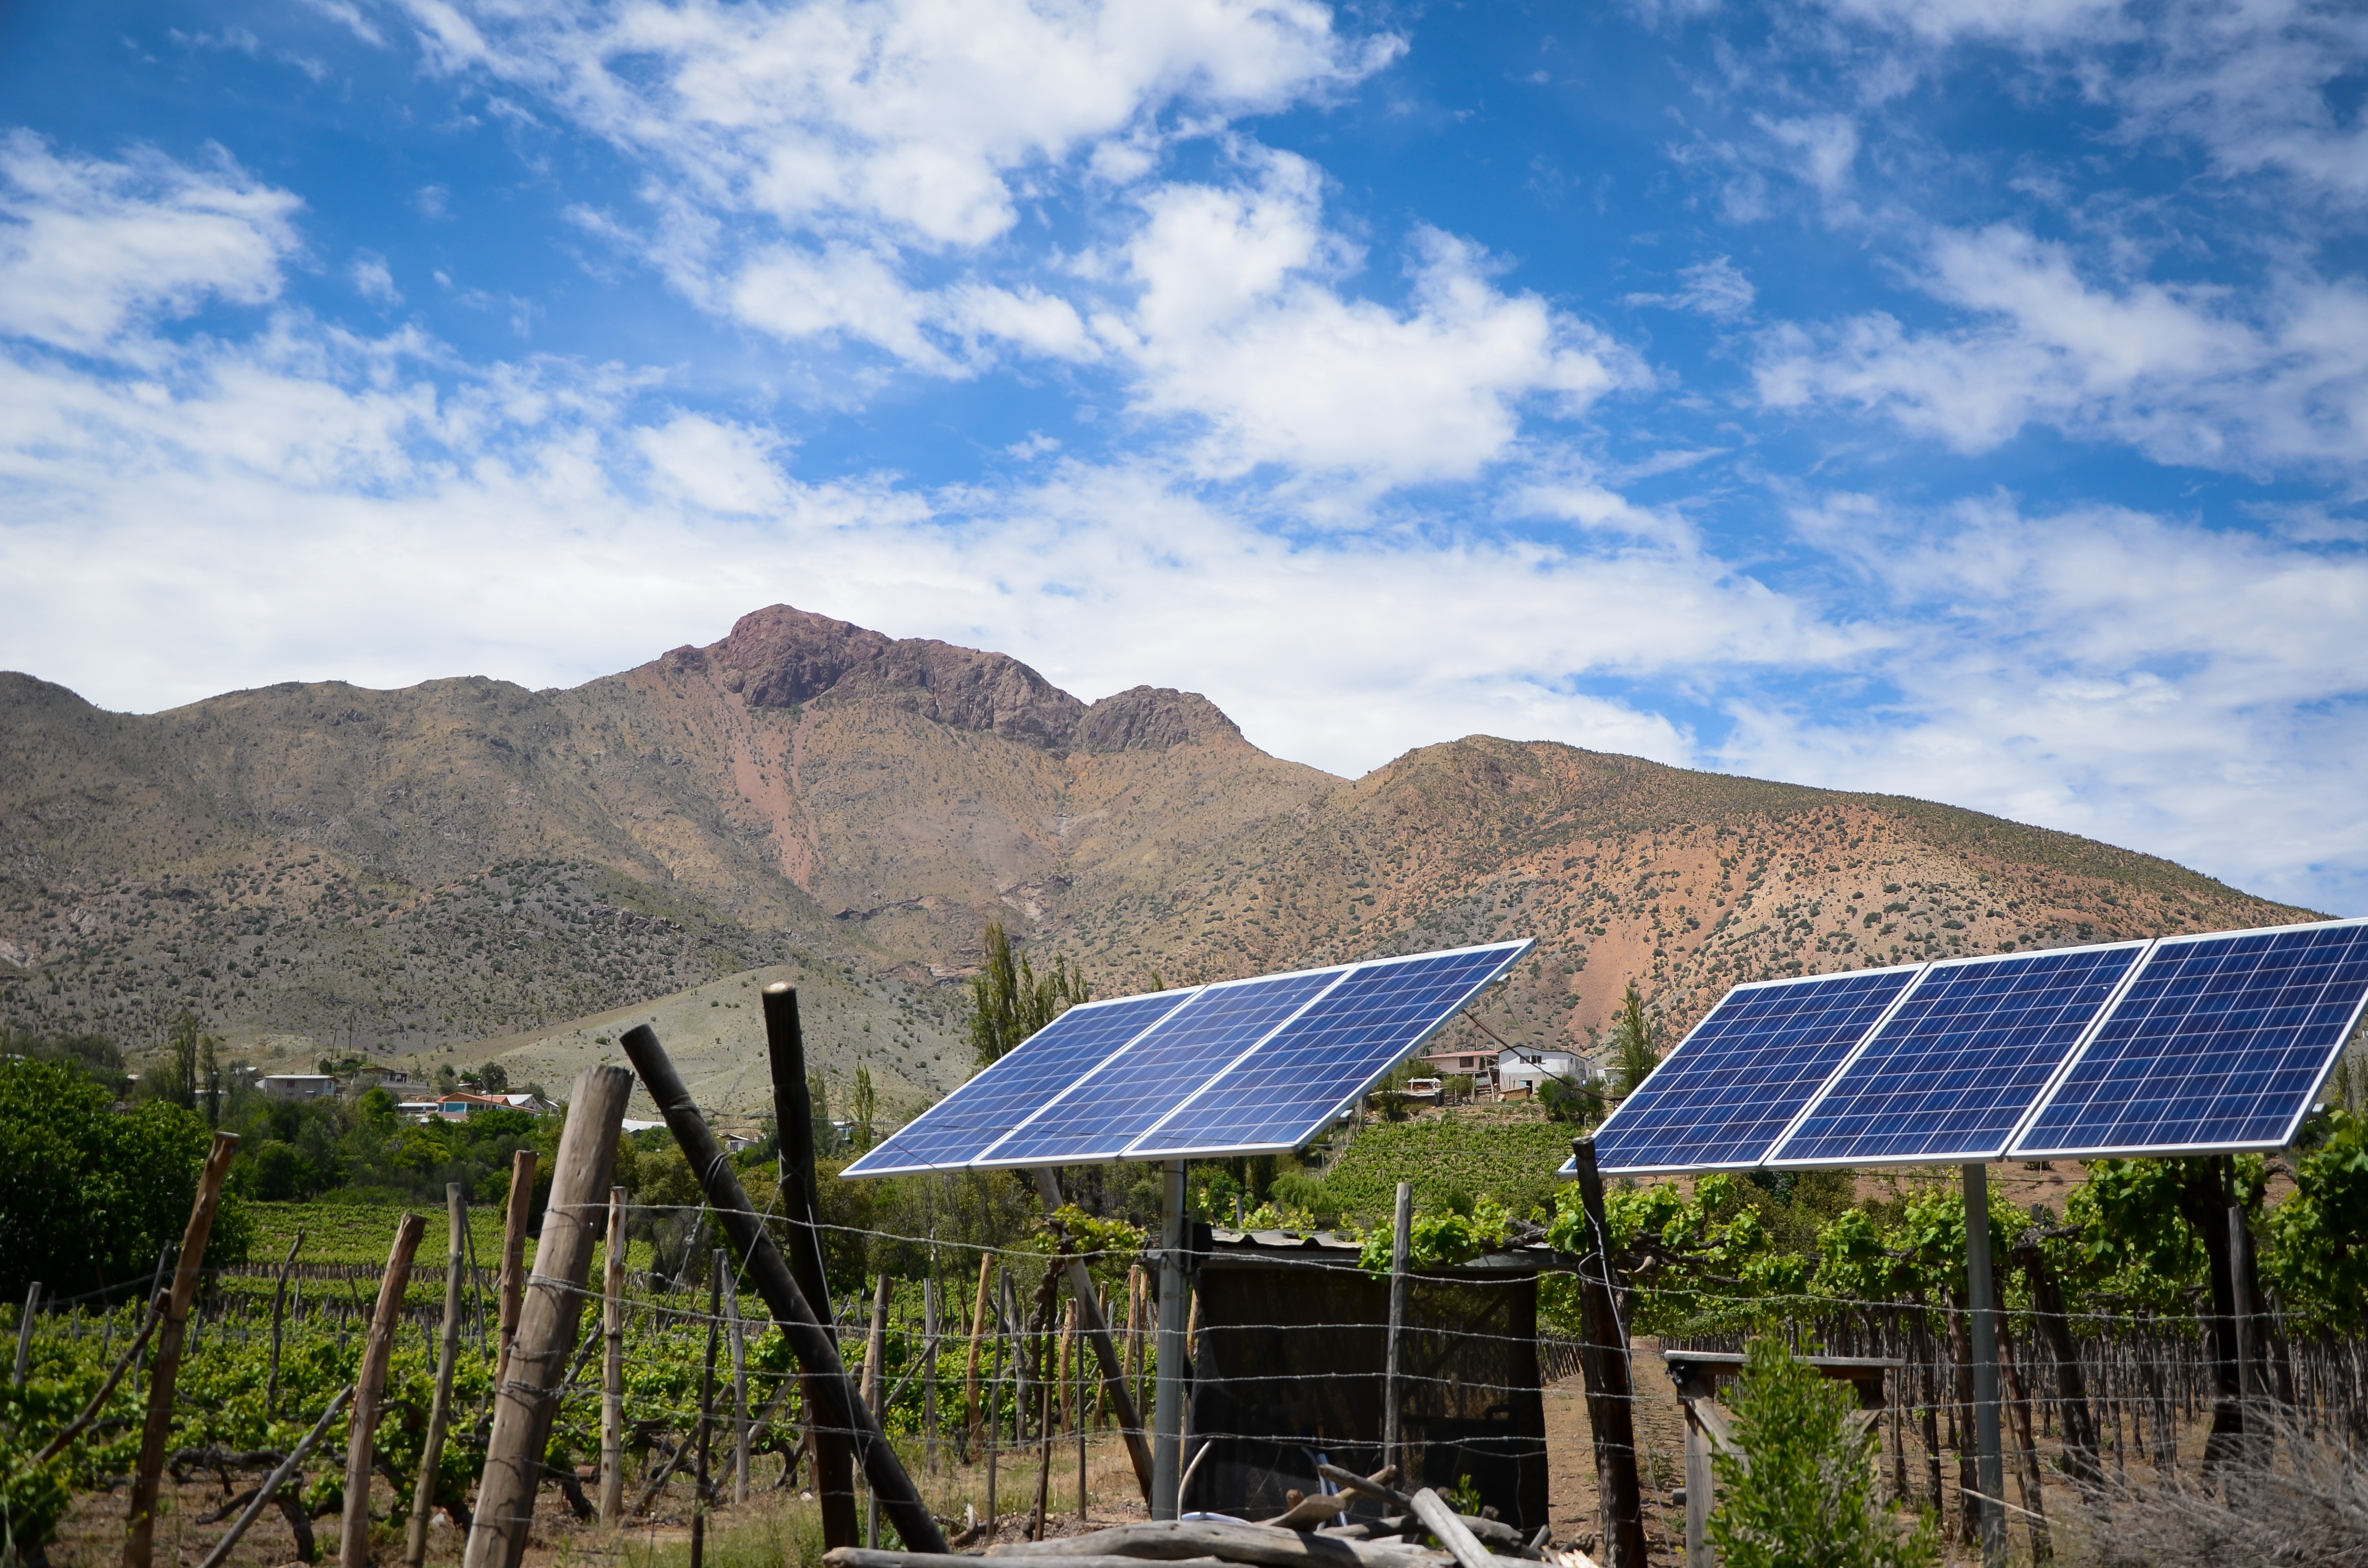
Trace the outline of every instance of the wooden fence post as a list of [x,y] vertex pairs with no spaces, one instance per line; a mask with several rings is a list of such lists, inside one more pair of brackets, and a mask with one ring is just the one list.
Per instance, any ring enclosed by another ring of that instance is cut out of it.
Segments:
[[1592,1137],[1581,1137],[1572,1143],[1592,1250],[1580,1266],[1583,1338],[1581,1358],[1598,1476],[1601,1539],[1606,1568],[1645,1568],[1647,1561],[1634,1424],[1633,1387],[1625,1333],[1617,1311],[1618,1280],[1612,1261]]
[[983,1252],[966,1367],[965,1393],[969,1415],[967,1446],[963,1457],[968,1461],[976,1451],[985,1429],[985,1409],[980,1401],[979,1370],[982,1339],[992,1306],[990,1292],[996,1260],[992,1250]]
[[517,1568],[525,1551],[560,1382],[575,1346],[602,1208],[598,1195],[608,1188],[632,1074],[621,1067],[606,1065],[586,1068],[575,1081],[556,1161],[530,1297],[521,1311],[507,1372],[496,1387],[495,1415],[481,1487],[464,1555],[465,1568]]
[[612,1186],[610,1192],[606,1253],[603,1330],[605,1342],[602,1416],[602,1462],[599,1515],[602,1525],[613,1528],[621,1522],[623,1474],[623,1319],[622,1300],[625,1278],[625,1188]]
[[459,1184],[448,1184],[448,1267],[436,1382],[427,1435],[423,1446],[407,1531],[405,1560],[408,1568],[422,1568],[427,1543],[428,1522],[436,1504],[441,1453],[448,1429],[451,1392],[455,1376],[461,1314],[465,1244],[462,1188]]
[[267,1388],[267,1418],[276,1418],[278,1385],[281,1354],[284,1313],[292,1266],[305,1235],[303,1229],[299,1228],[282,1264],[275,1291],[268,1374]]
[[736,1506],[748,1501],[751,1437],[746,1332],[737,1303],[737,1278],[727,1272],[721,1300],[728,1335],[733,1377],[734,1425],[734,1502]]
[[426,1223],[420,1216],[406,1212],[401,1216],[375,1307],[356,1389],[350,1423],[339,1560],[342,1568],[370,1568],[369,1494],[374,1469],[372,1460],[379,1406],[413,1260]]
[[[707,1195],[716,1219],[810,1380],[815,1432],[834,1427],[850,1437],[859,1461],[908,1551],[945,1553],[945,1538],[881,1427],[855,1395],[830,1331],[801,1289],[748,1198],[734,1169],[654,1033],[645,1024],[627,1031],[620,1040]],[[516,1568],[516,1564],[472,1564],[467,1568]],[[785,1142],[794,1130],[785,1121],[781,1131]]]
[[536,1153],[529,1148],[514,1152],[511,1183],[507,1206],[504,1248],[499,1283],[499,1338],[495,1375],[496,1388],[506,1378],[512,1346],[518,1328],[526,1274],[524,1253],[531,1223],[531,1200],[537,1160]]
[[[817,1225],[812,1105],[806,1076],[802,1028],[796,991],[785,983],[773,983],[762,993],[780,1148],[780,1187],[787,1231],[786,1268],[817,1322],[831,1324],[836,1360],[836,1315],[830,1300]],[[820,1509],[825,1549],[860,1545],[854,1487],[856,1455],[852,1436],[816,1416],[826,1402],[810,1369],[804,1401],[814,1460],[814,1490]]]
[[1063,1199],[1053,1170],[1039,1166],[1033,1173],[1040,1198],[1061,1242],[1073,1301],[1077,1303],[1083,1324],[1096,1355],[1104,1383],[1116,1398],[1124,1441],[1146,1505],[1153,1495],[1153,1454],[1141,1428],[1139,1413],[1127,1390],[1124,1369],[1095,1297],[1090,1274],[1084,1261],[1074,1255],[1073,1243],[1056,1217]]
[[710,1445],[714,1412],[719,1321],[723,1288],[728,1264],[723,1248],[711,1250],[711,1301],[709,1305],[699,1421],[695,1436],[694,1493],[689,1540],[689,1568],[702,1568],[706,1521],[710,1506]]
[[192,1210],[185,1230],[171,1292],[161,1303],[155,1355],[147,1390],[147,1405],[140,1455],[130,1489],[123,1568],[150,1568],[153,1557],[155,1509],[174,1414],[175,1391],[187,1317],[199,1282],[203,1257],[224,1180],[238,1143],[236,1135],[217,1132],[199,1178]]

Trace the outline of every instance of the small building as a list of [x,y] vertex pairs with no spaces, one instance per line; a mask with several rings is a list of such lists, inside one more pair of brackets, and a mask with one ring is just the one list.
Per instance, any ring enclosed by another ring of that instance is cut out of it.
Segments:
[[1496,1088],[1496,1072],[1499,1052],[1494,1050],[1452,1050],[1429,1054],[1420,1059],[1439,1076],[1463,1076],[1471,1079],[1475,1091],[1489,1092]]
[[[425,1102],[430,1113],[444,1120],[461,1120],[478,1111],[510,1108],[511,1096],[504,1095],[491,1095],[463,1090],[454,1090],[444,1093],[432,1101]],[[532,1099],[522,1095],[519,1099]]]
[[264,1093],[281,1098],[301,1099],[334,1097],[338,1092],[338,1082],[334,1075],[318,1074],[277,1074],[261,1076],[257,1082]]
[[1600,1070],[1585,1057],[1566,1050],[1533,1050],[1508,1048],[1499,1052],[1496,1064],[1497,1085],[1501,1095],[1527,1096],[1534,1095],[1543,1081],[1551,1077],[1574,1085],[1588,1085],[1600,1075]]

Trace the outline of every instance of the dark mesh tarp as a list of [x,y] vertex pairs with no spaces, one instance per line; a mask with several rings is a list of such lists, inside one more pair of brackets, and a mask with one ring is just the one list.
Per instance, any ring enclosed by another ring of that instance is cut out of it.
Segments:
[[[1193,1475],[1182,1506],[1258,1519],[1283,1512],[1287,1488],[1315,1494],[1317,1457],[1367,1474],[1381,1468],[1389,1285],[1338,1254],[1318,1265],[1212,1258],[1197,1277],[1201,1326],[1190,1413],[1187,1463],[1198,1458],[1204,1441],[1214,1448]],[[1412,1285],[1403,1363],[1403,1432],[1413,1451],[1414,1481],[1446,1493],[1467,1474],[1505,1522],[1530,1532],[1546,1522],[1548,1495],[1543,1421],[1535,1339],[1536,1286],[1533,1275],[1485,1278],[1417,1278]],[[1351,1517],[1372,1518],[1379,1510],[1361,1505]]]

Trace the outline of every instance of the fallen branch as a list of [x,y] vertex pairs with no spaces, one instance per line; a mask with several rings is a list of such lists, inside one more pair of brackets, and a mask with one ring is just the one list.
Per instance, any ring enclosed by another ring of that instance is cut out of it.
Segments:
[[350,1385],[337,1393],[314,1426],[257,1489],[249,1506],[207,1557],[200,1568],[220,1568],[242,1536],[291,1477],[305,1458],[323,1438],[353,1395],[356,1389]]
[[1445,1554],[1417,1547],[1358,1541],[1245,1522],[1198,1520],[1167,1521],[1113,1527],[1078,1536],[1041,1541],[1003,1543],[989,1547],[988,1557],[1062,1558],[1112,1556],[1167,1562],[1213,1556],[1254,1568],[1405,1568],[1442,1563]]

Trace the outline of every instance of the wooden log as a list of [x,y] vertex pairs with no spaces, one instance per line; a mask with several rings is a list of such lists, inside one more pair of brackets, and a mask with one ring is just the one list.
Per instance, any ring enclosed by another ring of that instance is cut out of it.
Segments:
[[290,1276],[297,1253],[304,1242],[305,1233],[300,1226],[282,1263],[275,1292],[267,1392],[267,1418],[276,1418],[279,1368],[281,1356],[284,1312],[289,1292]]
[[1403,1544],[1360,1541],[1251,1523],[1217,1520],[1168,1521],[1115,1526],[1080,1535],[1037,1542],[1003,1544],[988,1548],[986,1557],[1036,1560],[1111,1557],[1165,1562],[1211,1557],[1256,1568],[1435,1568],[1450,1561],[1447,1553]]
[[374,1447],[379,1408],[413,1259],[426,1225],[422,1217],[406,1211],[400,1217],[372,1317],[356,1389],[349,1434],[339,1561],[342,1568],[370,1568],[369,1491],[375,1470]]
[[[206,1558],[200,1568],[221,1568],[240,1539],[267,1507],[279,1500],[281,1490],[324,1437],[355,1392],[350,1386],[339,1392],[314,1426],[256,1489],[247,1508]],[[303,1558],[310,1562],[309,1545]]]
[[1039,1194],[1053,1224],[1066,1265],[1073,1298],[1076,1301],[1101,1373],[1103,1384],[1118,1410],[1122,1435],[1142,1494],[1149,1504],[1153,1486],[1153,1453],[1142,1426],[1139,1405],[1128,1392],[1128,1378],[1095,1295],[1089,1272],[1083,1259],[1075,1256],[1075,1243],[1055,1217],[1063,1205],[1057,1181],[1052,1170],[1040,1167],[1033,1172]]
[[606,1245],[603,1324],[604,1349],[602,1421],[602,1464],[598,1511],[602,1525],[613,1528],[621,1522],[623,1475],[623,1301],[626,1254],[625,1221],[626,1192],[622,1187],[611,1187]]
[[1626,1334],[1618,1312],[1618,1294],[1623,1287],[1612,1262],[1592,1137],[1574,1139],[1573,1148],[1591,1249],[1582,1263],[1579,1275],[1583,1329],[1581,1359],[1598,1479],[1600,1539],[1608,1568],[1645,1568],[1647,1559],[1633,1415],[1634,1392]]
[[514,1153],[511,1182],[507,1202],[504,1248],[499,1284],[499,1336],[495,1377],[496,1388],[506,1380],[512,1346],[518,1328],[526,1278],[525,1250],[531,1221],[531,1201],[537,1159],[535,1151],[521,1148]]
[[[1389,1466],[1371,1476],[1360,1476],[1344,1467],[1325,1463],[1317,1466],[1320,1474],[1346,1490],[1359,1493],[1405,1511],[1411,1511],[1412,1498],[1388,1483],[1395,1475],[1395,1466]],[[1524,1542],[1520,1533],[1510,1525],[1479,1517],[1457,1514],[1464,1528],[1485,1542],[1516,1549]]]
[[584,1069],[573,1085],[542,1230],[533,1289],[521,1311],[507,1375],[498,1383],[484,1475],[464,1554],[465,1568],[517,1568],[526,1546],[560,1379],[574,1347],[600,1221],[632,1075],[620,1067],[604,1065]]
[[[786,1268],[816,1322],[836,1324],[821,1247],[815,1183],[813,1118],[797,994],[786,983],[773,983],[761,994],[778,1127],[781,1209],[786,1220]],[[850,1433],[815,1416],[829,1403],[810,1372],[805,1402],[814,1460],[814,1488],[820,1509],[825,1547],[856,1546],[860,1533],[853,1483],[858,1453]],[[834,1336],[831,1361],[838,1361]]]
[[[978,1561],[974,1556],[961,1554],[944,1555],[846,1547],[826,1551],[823,1561],[831,1568],[954,1568]],[[1112,1556],[1065,1556],[1060,1559],[1063,1568],[1142,1568],[1142,1557]],[[1230,1568],[1220,1558],[1207,1557],[1171,1560],[1170,1568]]]
[[406,1568],[422,1568],[427,1550],[429,1520],[436,1504],[442,1450],[448,1429],[452,1390],[456,1372],[462,1309],[462,1277],[461,1265],[465,1250],[465,1217],[461,1186],[448,1183],[448,1265],[435,1391],[415,1487],[406,1538]]
[[1450,1552],[1461,1568],[1493,1568],[1490,1553],[1463,1524],[1458,1515],[1431,1489],[1425,1486],[1410,1495],[1412,1511]]
[[[852,1437],[859,1463],[906,1547],[941,1551],[943,1536],[877,1422],[863,1408],[846,1373],[831,1333],[815,1312],[749,1201],[740,1181],[651,1028],[644,1024],[626,1032],[621,1041],[713,1206],[717,1221],[808,1376],[816,1430],[834,1428]],[[468,1564],[466,1568],[517,1568],[515,1561],[501,1564]],[[785,1122],[781,1132],[786,1142],[791,1130]]]
[[200,1279],[203,1256],[225,1178],[239,1142],[235,1135],[217,1132],[199,1178],[191,1212],[181,1243],[172,1290],[160,1305],[156,1351],[150,1377],[142,1446],[130,1489],[123,1568],[151,1568],[154,1548],[154,1514],[174,1415],[175,1394],[186,1322]]

